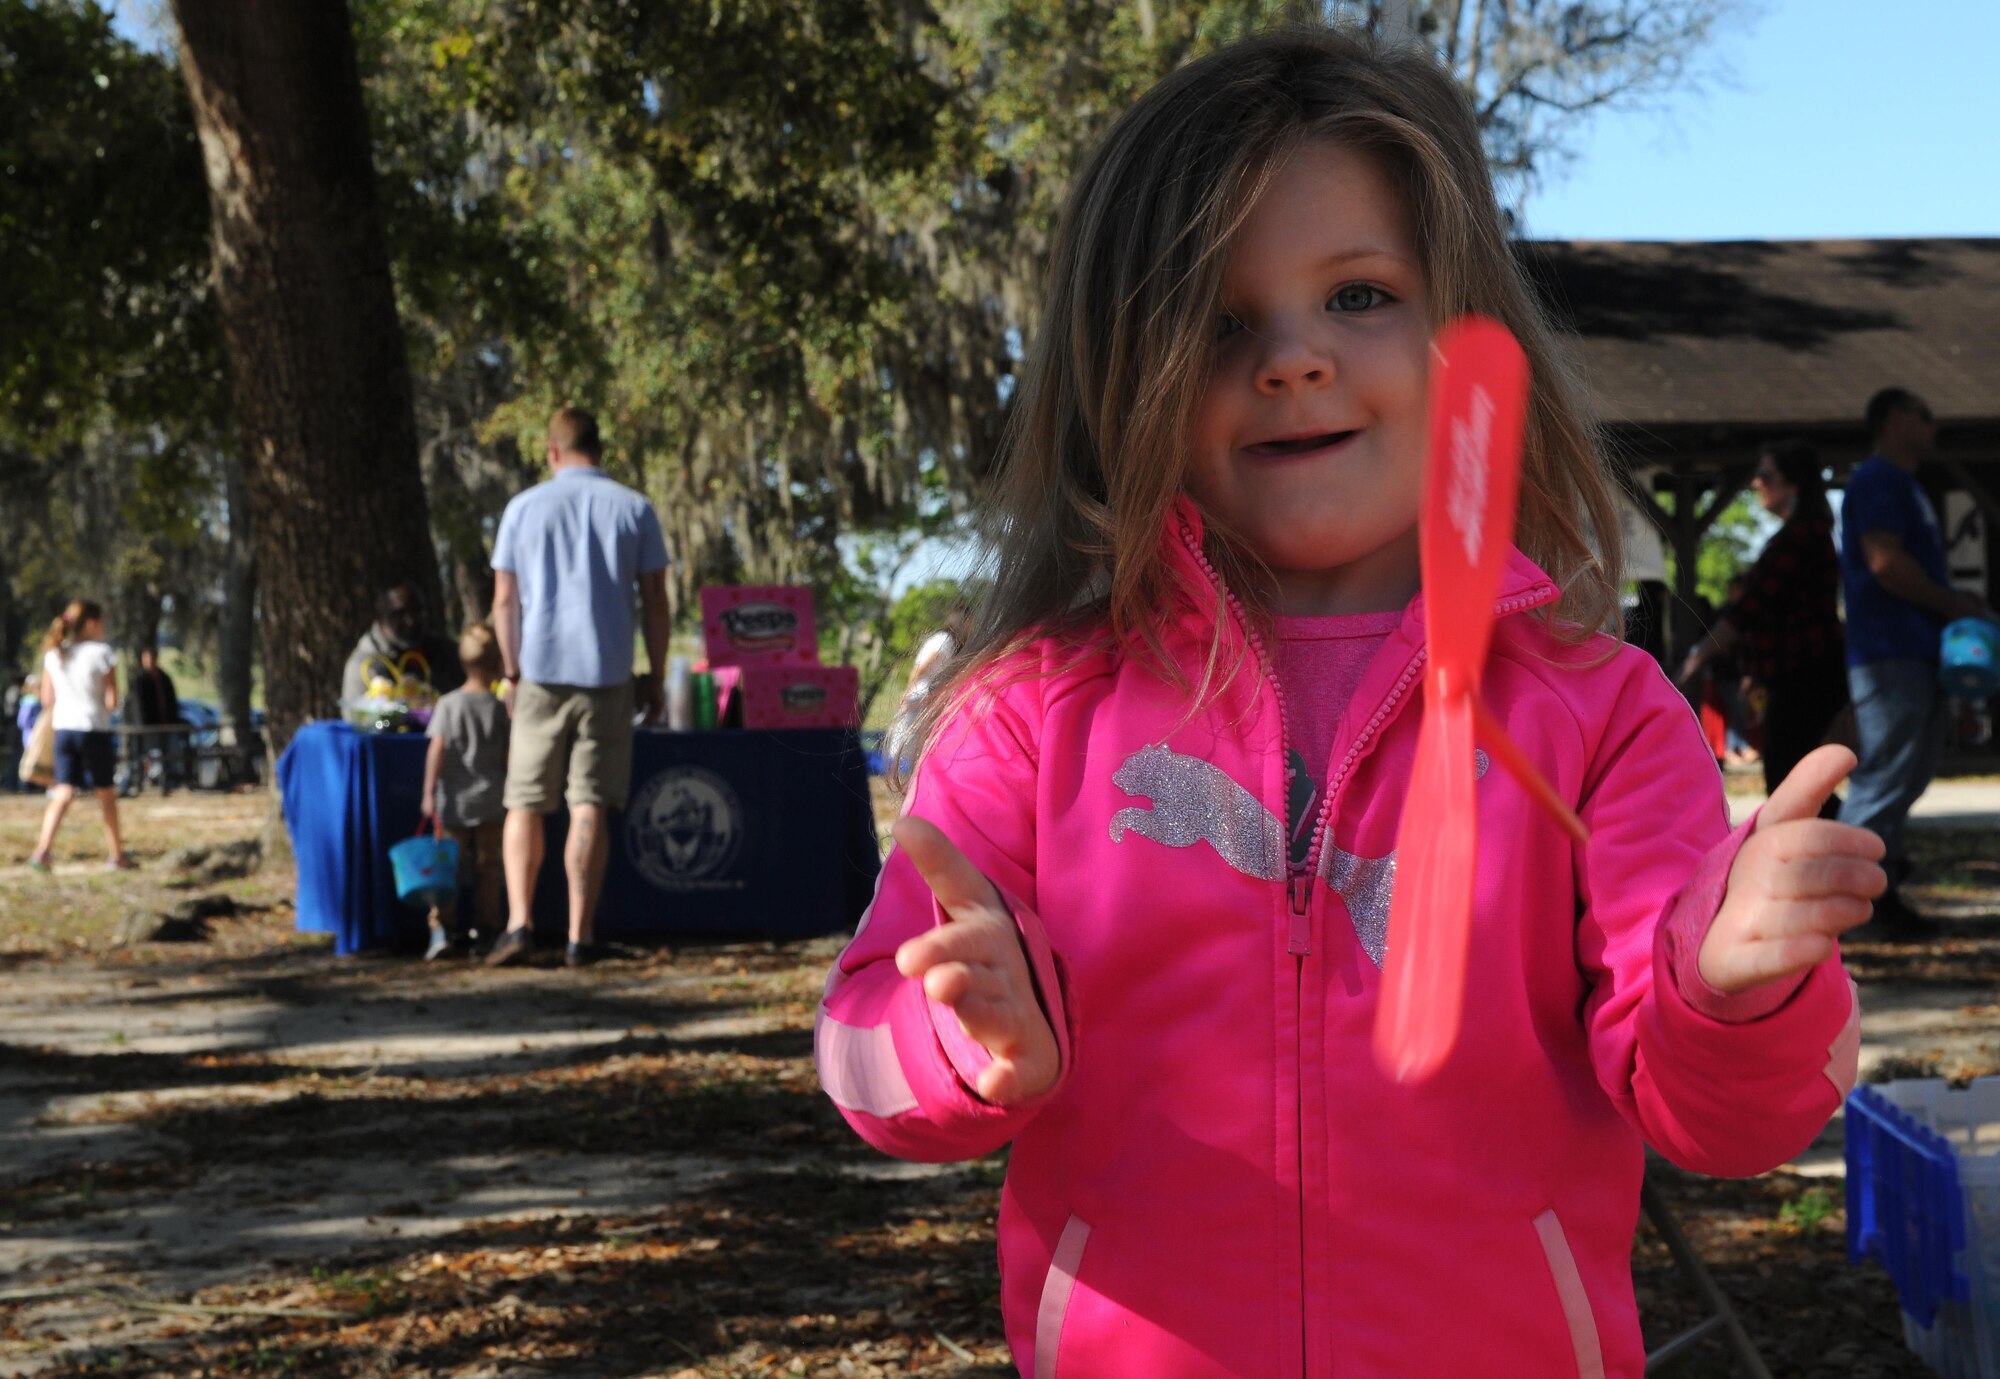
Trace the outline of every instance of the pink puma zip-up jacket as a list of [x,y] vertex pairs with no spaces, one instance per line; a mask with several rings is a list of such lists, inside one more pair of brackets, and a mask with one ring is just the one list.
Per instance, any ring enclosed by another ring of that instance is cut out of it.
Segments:
[[[929,1162],[970,1158],[1013,1142],[998,1224],[1004,1322],[1016,1362],[1027,1379],[1641,1376],[1644,1356],[1628,1266],[1646,1143],[1686,1168],[1719,1176],[1759,1173],[1804,1150],[1853,1083],[1859,1011],[1837,956],[1817,968],[1779,1010],[1745,1024],[1719,1024],[1686,1004],[1669,967],[1675,932],[1706,932],[1743,833],[1731,834],[1717,772],[1686,704],[1642,652],[1562,645],[1528,611],[1557,599],[1553,582],[1516,551],[1503,582],[1483,694],[1496,715],[1591,830],[1577,846],[1498,768],[1481,774],[1475,908],[1462,1033],[1442,1071],[1414,1088],[1387,1080],[1371,1052],[1399,818],[1422,715],[1422,596],[1372,664],[1339,728],[1325,780],[1308,885],[1286,881],[1284,707],[1272,676],[1252,674],[1190,722],[1184,697],[1132,662],[1107,656],[1063,671],[1064,652],[949,725],[917,772],[907,811],[933,821],[1005,894],[1061,1049],[1060,1081],[1032,1103],[996,1107],[970,1090],[985,1053],[893,963],[898,945],[942,920],[908,858],[892,852],[871,909],[829,979],[815,1040],[822,1085],[861,1135],[890,1154]],[[1182,571],[1213,582],[1192,504],[1180,504],[1166,537]],[[1170,648],[1196,681],[1214,620],[1190,613],[1170,628]],[[1263,648],[1232,603],[1230,623],[1260,660]],[[1663,924],[1676,907],[1696,907],[1700,923]]]

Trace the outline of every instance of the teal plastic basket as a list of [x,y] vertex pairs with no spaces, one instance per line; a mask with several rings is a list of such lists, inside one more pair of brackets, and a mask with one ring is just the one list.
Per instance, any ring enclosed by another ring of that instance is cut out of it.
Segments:
[[1967,618],[1950,623],[1941,634],[1940,680],[1950,694],[1977,701],[2000,694],[2000,626],[1983,618]]
[[397,895],[400,900],[421,908],[431,908],[452,899],[456,894],[459,853],[459,844],[454,840],[420,834],[391,846],[389,853]]

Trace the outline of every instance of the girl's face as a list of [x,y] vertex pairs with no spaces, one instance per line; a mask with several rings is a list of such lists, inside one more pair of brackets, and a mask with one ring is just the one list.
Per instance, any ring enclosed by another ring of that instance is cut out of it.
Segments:
[[92,641],[103,640],[105,626],[102,617],[85,618],[78,631],[79,640]]
[[1314,616],[1402,609],[1419,587],[1417,524],[1425,443],[1428,358],[1432,331],[1426,280],[1401,194],[1371,158],[1336,143],[1303,145],[1280,166],[1237,233],[1226,264],[1214,370],[1197,411],[1189,488],[1199,503],[1250,545],[1276,576],[1280,614]]

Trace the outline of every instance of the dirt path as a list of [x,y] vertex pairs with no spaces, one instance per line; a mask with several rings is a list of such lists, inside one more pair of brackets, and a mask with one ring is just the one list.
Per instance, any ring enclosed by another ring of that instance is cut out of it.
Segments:
[[[161,958],[139,965],[80,960],[16,965],[0,1005],[0,1156],[8,1166],[0,1270],[15,1289],[89,1285],[182,1300],[255,1280],[349,1270],[343,1260],[408,1251],[477,1226],[656,1213],[670,1202],[703,1199],[745,1176],[831,1171],[882,1183],[936,1172],[871,1160],[811,1104],[808,1024],[799,1018],[801,975],[832,957],[828,944],[815,949],[702,955],[682,963],[651,954],[582,973],[344,962],[297,951]],[[182,1324],[163,1314],[131,1316],[118,1299],[68,1296],[36,1300],[11,1318],[23,1351],[2,1362],[12,1372],[162,1335]]]
[[[1000,1161],[934,1169],[882,1160],[849,1135],[817,1090],[810,1065],[811,1010],[836,942],[634,952],[585,972],[333,959],[322,942],[291,934],[287,876],[263,875],[225,886],[244,909],[200,944],[106,947],[124,909],[183,898],[159,863],[168,842],[254,832],[262,801],[240,797],[132,810],[146,871],[127,879],[64,867],[54,879],[0,872],[0,1374],[493,1375],[1010,1374],[998,1326],[991,1235]],[[1839,1169],[1838,1124],[1796,1170],[1736,1185],[1676,1178],[1669,1196],[1782,1374],[1913,1375],[1885,1278],[1841,1260],[1838,1188],[1812,1176]],[[1865,1058],[1876,1068],[1964,1073],[1992,1068],[2000,1038],[2000,943],[1984,936],[2000,905],[1954,857],[1978,841],[1939,833],[1927,905],[1951,915],[1947,940],[1918,949],[1856,948],[1851,963],[1864,988]],[[1635,1258],[1649,1332],[1656,1340],[1695,1318],[1658,1242],[1642,1231]],[[0,859],[31,820],[0,799]]]

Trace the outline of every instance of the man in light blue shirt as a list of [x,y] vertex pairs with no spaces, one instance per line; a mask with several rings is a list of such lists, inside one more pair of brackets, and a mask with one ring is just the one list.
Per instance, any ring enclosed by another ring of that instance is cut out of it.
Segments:
[[[578,408],[563,408],[550,422],[547,458],[553,477],[511,500],[501,519],[492,559],[495,575],[494,624],[501,651],[513,722],[504,803],[507,809],[503,846],[509,903],[509,927],[486,961],[493,966],[522,962],[532,950],[531,902],[544,851],[543,817],[565,799],[571,814],[565,856],[569,898],[568,965],[594,962],[593,918],[609,852],[608,812],[623,808],[629,791],[636,694],[649,720],[661,711],[669,620],[665,581],[668,558],[657,517],[648,499],[612,480],[599,467],[602,450],[594,417]],[[642,609],[649,668],[634,690],[633,645],[634,586]]]

